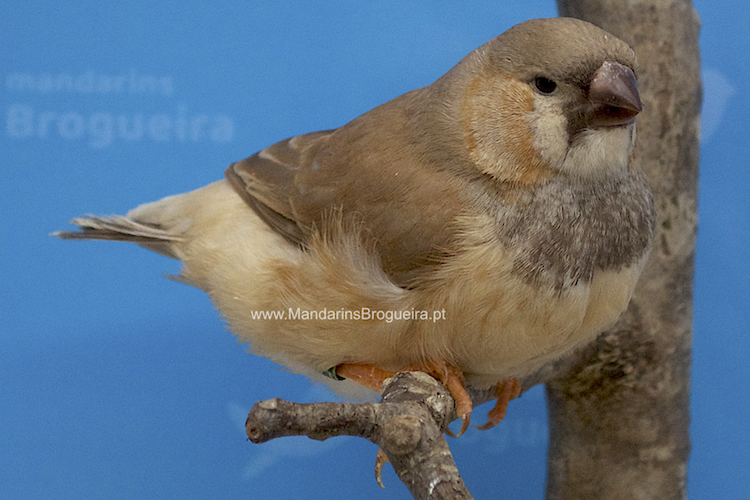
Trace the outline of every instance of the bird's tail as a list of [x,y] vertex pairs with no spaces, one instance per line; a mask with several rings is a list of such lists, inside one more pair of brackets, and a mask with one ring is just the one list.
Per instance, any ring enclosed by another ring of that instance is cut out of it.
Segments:
[[240,228],[246,228],[248,241],[254,239],[257,226],[253,213],[224,179],[190,192],[165,197],[159,200],[142,204],[122,215],[104,216],[85,215],[70,222],[77,227],[78,231],[62,231],[51,234],[66,240],[104,240],[132,242],[163,255],[184,261],[188,254],[197,252],[199,256],[213,251],[229,243],[221,238],[224,233],[231,240],[242,237],[237,234],[245,234]]
[[153,251],[172,258],[179,259],[173,250],[173,245],[183,240],[180,236],[160,228],[159,225],[141,222],[130,217],[117,215],[104,217],[91,215],[86,215],[80,218],[73,219],[70,223],[78,227],[78,231],[58,231],[51,235],[68,240],[103,240],[132,242]]

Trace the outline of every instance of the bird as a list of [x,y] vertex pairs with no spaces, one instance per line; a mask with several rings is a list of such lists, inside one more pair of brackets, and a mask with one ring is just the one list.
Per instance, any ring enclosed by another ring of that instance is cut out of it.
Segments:
[[635,53],[625,42],[588,22],[567,17],[522,21],[475,50],[433,83],[390,100],[338,128],[304,134],[278,142],[226,168],[224,178],[196,190],[141,205],[121,216],[84,216],[71,221],[78,229],[53,233],[61,238],[128,241],[183,262],[179,280],[206,291],[238,339],[247,342],[251,352],[315,379],[326,373],[334,390],[352,382],[378,392],[387,377],[404,370],[425,371],[444,383],[454,397],[464,432],[473,408],[466,388],[493,390],[497,401],[482,429],[501,422],[509,401],[521,392],[518,380],[571,353],[614,324],[627,307],[651,249],[655,225],[655,208],[649,184],[638,163],[635,117],[644,109],[638,92]]

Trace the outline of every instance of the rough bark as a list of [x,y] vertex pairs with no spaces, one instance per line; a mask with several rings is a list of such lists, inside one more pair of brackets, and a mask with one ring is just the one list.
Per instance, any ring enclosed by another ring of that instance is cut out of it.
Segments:
[[689,384],[692,335],[692,298],[696,228],[699,119],[701,93],[698,36],[700,22],[690,0],[558,0],[560,14],[590,21],[628,42],[637,54],[639,87],[645,110],[637,120],[641,164],[651,183],[659,215],[654,248],[629,308],[615,328],[599,337],[595,343],[556,368],[556,374],[546,374],[550,427],[550,440],[547,500],[591,498],[602,499],[677,499],[686,498],[686,474],[689,451]]
[[432,377],[420,372],[407,372],[398,374],[386,382],[380,403],[353,404],[347,403],[327,403],[297,404],[275,399],[259,402],[251,410],[246,423],[246,432],[251,442],[260,443],[283,436],[304,435],[321,441],[339,435],[357,436],[367,439],[379,446],[393,466],[395,471],[416,499],[434,499],[459,500],[472,498],[460,476],[443,433],[449,422],[455,418],[453,399],[444,387]]
[[[546,381],[550,424],[550,440],[547,500],[577,499],[681,499],[686,497],[686,474],[689,449],[689,385],[692,336],[692,295],[696,228],[699,116],[701,93],[698,43],[699,20],[690,0],[558,0],[560,15],[588,20],[630,43],[638,57],[638,79],[644,111],[637,119],[641,162],[654,190],[658,215],[658,225],[654,248],[629,308],[615,327],[578,353],[522,381],[523,390]],[[282,436],[303,435],[320,440],[341,434],[364,437],[381,447],[415,498],[471,498],[460,476],[441,432],[455,416],[452,401],[443,386],[423,374],[398,374],[385,387],[381,403],[360,405],[333,403],[298,405],[274,399],[256,404],[248,417],[247,432],[252,442],[262,442]],[[491,398],[490,392],[471,393],[475,407]]]

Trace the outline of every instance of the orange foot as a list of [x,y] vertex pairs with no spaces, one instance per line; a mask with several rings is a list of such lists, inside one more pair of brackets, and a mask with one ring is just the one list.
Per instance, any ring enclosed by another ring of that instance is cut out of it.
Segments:
[[[472,402],[466,390],[463,373],[457,368],[443,361],[435,361],[409,367],[401,371],[421,371],[435,378],[444,384],[451,394],[455,401],[457,415],[462,418],[461,428],[457,434],[453,434],[449,429],[445,430],[447,434],[453,437],[457,437],[463,434],[469,426],[472,410]],[[378,392],[382,392],[382,385],[385,380],[393,376],[396,372],[382,370],[370,364],[360,363],[344,363],[336,367],[335,371],[336,375],[352,380]]]
[[492,410],[488,413],[488,420],[483,426],[475,426],[477,429],[484,430],[490,429],[502,421],[506,413],[509,401],[519,396],[521,391],[521,386],[517,378],[510,378],[499,382],[496,386],[494,395],[497,400],[496,404]]

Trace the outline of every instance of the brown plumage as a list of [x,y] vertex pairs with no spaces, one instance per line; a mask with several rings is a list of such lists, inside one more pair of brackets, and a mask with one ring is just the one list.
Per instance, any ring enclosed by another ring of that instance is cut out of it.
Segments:
[[[559,18],[533,20],[516,26],[471,53],[436,82],[381,105],[338,129],[312,133],[279,142],[228,168],[225,179],[195,191],[140,206],[123,217],[76,219],[82,231],[58,233],[60,237],[128,240],[184,261],[183,279],[209,293],[237,335],[250,343],[252,351],[312,376],[339,365],[363,364],[390,371],[426,365],[454,367],[470,386],[489,387],[511,378],[526,375],[575,348],[614,323],[627,305],[650,248],[655,214],[648,185],[636,162],[634,117],[641,109],[634,72],[635,56],[625,43],[584,21]],[[368,311],[427,311],[431,319],[361,320],[348,313]],[[324,311],[332,319],[301,319],[306,311]],[[285,319],[260,318],[259,311],[281,311]],[[432,322],[433,311],[445,311],[443,318]]]

